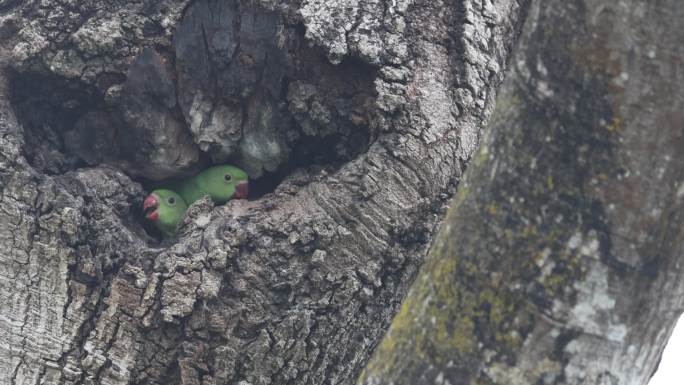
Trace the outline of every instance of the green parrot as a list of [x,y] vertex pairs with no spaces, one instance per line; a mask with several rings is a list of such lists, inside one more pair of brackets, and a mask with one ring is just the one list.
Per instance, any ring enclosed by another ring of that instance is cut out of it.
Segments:
[[222,165],[209,168],[192,177],[170,185],[171,189],[157,189],[147,196],[143,204],[143,210],[146,219],[150,220],[161,231],[163,238],[172,238],[175,234],[177,225],[182,218],[189,205],[209,194],[214,203],[224,203],[231,199],[246,199],[248,195],[248,176],[242,169],[229,165]]
[[164,238],[169,238],[175,235],[177,225],[183,216],[188,207],[183,198],[173,191],[166,189],[156,189],[144,200],[143,209],[145,213],[145,218],[153,222],[160,231]]
[[185,201],[189,205],[208,194],[215,203],[224,203],[231,199],[246,199],[248,191],[248,176],[244,171],[234,166],[228,165],[221,165],[208,168],[195,176],[184,180],[174,185],[172,189],[178,193]]

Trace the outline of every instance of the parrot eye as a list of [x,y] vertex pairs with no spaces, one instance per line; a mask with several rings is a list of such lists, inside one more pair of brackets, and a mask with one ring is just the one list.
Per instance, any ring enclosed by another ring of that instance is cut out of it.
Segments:
[[167,204],[174,205],[176,203],[176,199],[173,197],[169,197],[167,201],[169,203]]
[[225,174],[224,179],[226,182],[230,182],[232,180],[232,176],[229,174]]

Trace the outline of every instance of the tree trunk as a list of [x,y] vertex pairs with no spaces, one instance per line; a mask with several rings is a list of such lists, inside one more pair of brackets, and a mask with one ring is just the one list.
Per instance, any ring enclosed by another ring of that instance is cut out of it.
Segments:
[[[125,1],[0,1],[0,301],[0,384],[329,384],[352,383],[388,325],[424,257],[466,164],[475,150],[526,11],[527,1],[346,0],[277,2],[268,0]],[[144,227],[140,210],[145,191],[169,177],[185,176],[212,163],[230,162],[249,170],[255,194],[250,201],[233,201],[215,208],[206,199],[190,206],[177,240],[160,242]]]
[[646,384],[656,368],[661,352],[684,305],[684,89],[684,12],[679,1],[576,1],[554,0],[533,3],[509,76],[500,94],[487,135],[462,184],[441,233],[384,340],[359,381],[364,384],[586,384],[609,385]]

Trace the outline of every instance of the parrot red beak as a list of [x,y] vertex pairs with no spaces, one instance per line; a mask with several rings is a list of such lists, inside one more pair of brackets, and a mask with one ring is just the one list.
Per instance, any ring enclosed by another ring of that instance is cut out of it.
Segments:
[[248,195],[248,183],[247,181],[243,181],[236,185],[235,190],[235,192],[233,198],[238,199],[247,199]]
[[154,221],[158,220],[160,214],[156,210],[159,206],[159,202],[157,198],[154,194],[150,194],[143,202],[143,211],[145,215],[145,218],[149,220]]

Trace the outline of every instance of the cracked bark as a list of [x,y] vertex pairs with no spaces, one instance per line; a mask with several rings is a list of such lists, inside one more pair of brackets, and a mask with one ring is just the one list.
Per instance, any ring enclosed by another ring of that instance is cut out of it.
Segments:
[[[70,2],[46,0],[39,2],[0,1],[0,301],[0,382],[14,384],[329,384],[352,383],[402,300],[478,142],[526,10],[526,1],[378,1],[214,1]],[[234,201],[218,208],[203,200],[190,207],[177,241],[161,243],[146,233],[139,214],[145,186],[227,160],[248,169],[261,194],[250,201]]]
[[534,3],[482,146],[465,176],[442,231],[400,311],[359,382],[365,384],[556,384],[645,385],[655,370],[666,341],[684,307],[684,114],[682,24],[684,14],[679,1],[573,1],[553,0]]

